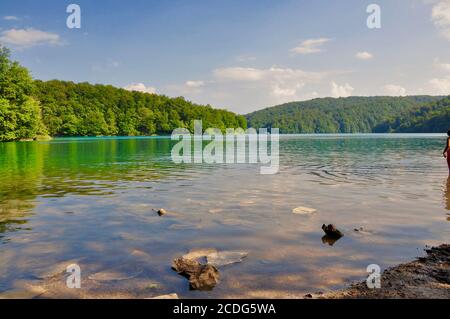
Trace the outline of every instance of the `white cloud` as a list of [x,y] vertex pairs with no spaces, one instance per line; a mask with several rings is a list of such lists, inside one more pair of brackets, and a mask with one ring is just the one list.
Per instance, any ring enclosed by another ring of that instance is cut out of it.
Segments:
[[330,39],[326,38],[318,38],[316,39],[309,39],[304,41],[298,46],[290,50],[292,53],[301,54],[309,54],[321,52],[323,51],[321,47],[326,43],[330,41]]
[[433,64],[435,68],[445,71],[446,71],[450,72],[450,63],[442,63],[438,60],[440,59],[435,59],[434,64]]
[[264,78],[264,70],[252,68],[236,67],[230,67],[228,68],[222,68],[214,70],[214,74],[217,78],[222,80],[251,81],[258,81]]
[[223,82],[247,82],[247,88],[258,88],[265,92],[269,92],[272,97],[284,99],[286,98],[297,98],[298,96],[299,90],[309,83],[316,83],[326,76],[324,73],[314,72],[307,72],[300,69],[282,68],[276,66],[266,69],[233,67],[217,69],[214,72],[216,79]]
[[189,80],[185,82],[185,86],[189,88],[199,88],[204,86],[206,84],[202,81],[197,81]]
[[343,85],[338,85],[337,83],[333,82],[331,84],[332,87],[331,92],[331,96],[334,97],[346,97],[351,96],[353,91],[354,91],[354,88],[352,87],[347,83]]
[[[275,84],[272,89],[271,94],[276,97],[294,97],[296,96],[297,88],[281,88],[279,85]],[[301,86],[297,87],[300,88]]]
[[439,0],[433,7],[431,16],[432,20],[443,36],[450,40],[450,0]]
[[370,53],[366,51],[362,51],[364,52],[357,52],[355,56],[357,59],[364,60],[368,60],[373,58],[374,57],[373,54]]
[[450,95],[450,76],[446,76],[448,77],[440,78],[435,78],[430,80],[429,83],[431,85],[432,91],[434,94],[443,95]]
[[20,20],[18,17],[14,16],[5,16],[4,15],[3,20],[12,21],[16,21]]
[[275,66],[264,68],[258,68],[231,66],[212,70],[211,77],[196,82],[204,82],[202,87],[194,87],[186,82],[169,85],[163,88],[165,94],[172,96],[184,96],[188,99],[198,103],[215,105],[215,107],[226,108],[242,114],[247,113],[261,107],[274,105],[292,101],[305,100],[327,95],[328,79],[331,75],[340,74],[340,72],[313,72],[300,69]]
[[406,90],[404,87],[397,85],[393,84],[389,84],[384,86],[383,87],[383,94],[385,94],[389,96],[405,96],[406,94]]
[[148,88],[145,84],[141,83],[133,83],[124,87],[124,89],[131,91],[136,91],[146,93],[156,94],[156,89],[153,87],[148,86]]
[[27,48],[32,47],[38,45],[48,44],[53,45],[61,44],[60,36],[57,34],[43,31],[31,28],[25,29],[14,29],[6,30],[2,32],[0,38],[0,42],[9,45],[15,46],[19,48]]

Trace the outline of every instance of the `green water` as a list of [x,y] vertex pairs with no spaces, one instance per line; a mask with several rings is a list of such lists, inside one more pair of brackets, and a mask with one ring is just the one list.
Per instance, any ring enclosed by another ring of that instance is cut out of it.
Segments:
[[[174,164],[169,156],[173,143],[169,138],[104,138],[58,139],[48,142],[0,143],[0,297],[147,297],[176,292],[181,297],[298,297],[306,293],[340,288],[352,281],[365,279],[367,265],[375,263],[384,268],[420,255],[424,246],[449,242],[450,181],[446,162],[441,155],[446,139],[440,135],[289,135],[280,138],[280,172],[275,175],[259,175],[260,165],[240,164]],[[221,269],[221,282],[210,292],[189,291],[187,280],[170,269],[172,259],[194,248],[210,248],[247,251],[249,255],[244,261]],[[64,266],[74,262],[80,265],[82,272],[82,289],[68,289],[65,284]],[[322,240],[322,223],[334,223],[346,234],[332,246]],[[94,281],[88,277],[99,272],[122,274],[121,280]],[[310,216],[294,215],[292,209],[299,206],[312,207],[318,211]],[[152,209],[162,207],[171,213],[163,217],[157,216]],[[354,232],[356,227],[364,227],[365,232]]]

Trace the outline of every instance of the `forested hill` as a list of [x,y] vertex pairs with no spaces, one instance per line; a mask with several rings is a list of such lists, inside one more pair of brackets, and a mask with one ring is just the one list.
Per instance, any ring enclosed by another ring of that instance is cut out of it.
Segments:
[[[358,97],[336,98],[320,98],[302,102],[293,102],[260,110],[246,115],[249,127],[260,128],[260,127],[279,128],[281,133],[354,133],[411,132],[418,131],[422,132],[431,131],[447,132],[449,124],[448,117],[448,100],[436,103],[444,97],[420,96],[410,96],[408,97]],[[430,127],[431,123],[434,125],[439,122],[441,126]],[[447,116],[447,121],[440,119],[443,115]],[[426,120],[428,124],[420,124]]]
[[379,125],[375,130],[382,131],[387,131],[403,133],[442,133],[450,129],[450,96],[437,101],[417,107],[412,110],[406,115],[386,122]]
[[224,110],[215,109],[210,106],[199,105],[186,101],[183,97],[171,98],[161,95],[129,91],[105,85],[92,85],[88,83],[76,83],[53,80],[48,82],[35,81],[35,98],[40,101],[43,121],[50,134],[54,136],[84,136],[117,135],[127,136],[133,135],[170,134],[175,128],[187,128],[193,130],[193,120],[202,120],[204,128],[212,127],[221,129],[241,127],[246,128],[246,117]]
[[10,141],[41,138],[52,136],[62,136],[137,135],[169,134],[176,128],[189,128],[192,132],[194,120],[202,120],[204,128],[212,127],[221,129],[242,127],[246,128],[246,117],[224,110],[215,109],[208,105],[204,106],[195,104],[187,101],[183,98],[171,98],[159,95],[129,91],[111,86],[82,83],[78,84],[54,80],[46,82],[32,79],[28,70],[9,58],[10,54],[8,49],[0,45],[0,141]]

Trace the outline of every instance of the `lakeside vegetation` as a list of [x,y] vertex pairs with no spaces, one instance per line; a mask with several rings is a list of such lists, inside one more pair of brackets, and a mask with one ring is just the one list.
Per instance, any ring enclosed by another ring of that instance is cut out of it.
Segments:
[[447,132],[450,121],[450,98],[427,96],[409,96],[407,97],[358,97],[336,98],[322,98],[301,102],[293,102],[268,108],[248,114],[247,118],[249,127],[256,127],[279,128],[281,133],[380,133],[403,132]]

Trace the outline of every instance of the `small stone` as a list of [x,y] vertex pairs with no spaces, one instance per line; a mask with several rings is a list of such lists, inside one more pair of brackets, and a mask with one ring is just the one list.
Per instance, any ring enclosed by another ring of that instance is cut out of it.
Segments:
[[166,215],[167,213],[168,212],[164,209],[162,208],[158,210],[157,209],[157,214],[160,216]]
[[305,297],[304,298],[308,299],[312,299],[313,297],[313,295],[311,294],[307,294],[303,296]]

